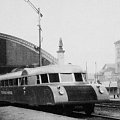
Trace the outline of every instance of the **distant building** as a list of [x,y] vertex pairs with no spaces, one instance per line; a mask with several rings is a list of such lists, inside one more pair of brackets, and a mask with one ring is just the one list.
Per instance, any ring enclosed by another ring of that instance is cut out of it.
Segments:
[[118,80],[120,77],[120,40],[119,40],[114,43],[115,45],[115,63],[105,64],[102,69],[99,73],[99,76],[98,74],[100,81],[118,81]]
[[114,43],[115,45],[115,63],[105,64],[101,70],[98,74],[98,80],[106,87],[109,92],[110,95],[114,95],[114,99],[116,95],[119,96],[120,96],[120,40],[119,40]]
[[98,74],[98,78],[101,82],[106,81],[116,81],[117,80],[116,67],[115,63],[111,63],[109,64],[105,64],[102,69]]
[[114,63],[110,63],[112,64],[105,64],[102,69],[98,74],[98,79],[102,85],[104,85],[107,89],[109,93],[110,96],[114,96],[115,99],[115,95],[116,97],[119,93],[118,90],[118,74],[116,72],[116,64]]

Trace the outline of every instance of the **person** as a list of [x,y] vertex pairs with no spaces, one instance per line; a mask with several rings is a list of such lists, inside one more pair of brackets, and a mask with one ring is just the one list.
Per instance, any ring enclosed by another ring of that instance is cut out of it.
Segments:
[[97,80],[98,85],[99,84],[103,84],[99,81],[101,80]]

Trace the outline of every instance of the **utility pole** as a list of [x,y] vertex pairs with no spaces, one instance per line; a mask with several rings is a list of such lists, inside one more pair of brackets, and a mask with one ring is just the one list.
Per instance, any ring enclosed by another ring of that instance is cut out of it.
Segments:
[[26,2],[33,8],[38,15],[38,20],[39,24],[38,22],[39,32],[39,66],[42,66],[42,62],[41,49],[41,24],[40,23],[42,15],[43,16],[40,11],[40,8],[36,8],[33,4],[34,3],[30,2],[30,0],[23,0]]
[[97,83],[97,64],[95,60],[95,83]]
[[86,80],[88,80],[88,74],[87,65],[87,61],[86,63]]

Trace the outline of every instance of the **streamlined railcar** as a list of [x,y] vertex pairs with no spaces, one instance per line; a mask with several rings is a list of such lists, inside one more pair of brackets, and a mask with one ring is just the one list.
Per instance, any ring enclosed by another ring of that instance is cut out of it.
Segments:
[[85,113],[90,115],[94,110],[95,103],[109,101],[109,96],[107,91],[105,87],[99,84],[90,84],[88,83],[86,78],[86,74],[81,68],[81,67],[69,64],[70,65],[61,65],[63,66],[57,65],[52,65],[33,68],[24,68],[23,70],[16,72],[10,73],[3,75],[0,76],[0,101],[4,101],[12,103],[16,103],[25,104],[36,106],[46,106],[50,107],[51,106],[56,108],[56,112],[58,110],[64,110],[68,112],[72,112],[74,108],[78,106],[82,106],[85,112]]

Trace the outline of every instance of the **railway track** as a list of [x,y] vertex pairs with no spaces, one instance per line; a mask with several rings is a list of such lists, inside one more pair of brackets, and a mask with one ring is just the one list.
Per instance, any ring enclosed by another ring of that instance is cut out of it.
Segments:
[[120,116],[112,116],[109,114],[103,114],[100,112],[101,113],[96,113],[96,110],[95,113],[91,114],[93,115],[88,116],[82,111],[76,110],[75,112],[74,110],[72,114],[64,113],[59,112],[61,113],[59,113],[55,110],[57,109],[53,109],[55,108],[48,110],[50,109],[45,108],[44,110],[44,108],[40,109],[39,107],[28,107],[28,109],[36,110],[39,111],[43,111],[44,112],[56,114],[62,116],[60,117],[64,116],[77,119],[88,120],[103,120],[101,119],[106,120],[120,120]]
[[105,117],[105,119],[116,120],[120,120],[120,117],[109,116],[105,115],[101,115],[94,113],[90,116],[102,118],[104,119]]
[[113,116],[106,114],[107,115],[103,114],[93,113],[92,115],[88,116],[82,111],[73,111],[73,113],[72,114],[66,113],[57,113],[59,112],[55,113],[57,112],[53,110],[52,112],[50,111],[46,111],[48,112],[60,115],[69,117],[74,118],[85,120],[120,120],[120,116]]
[[[68,120],[72,120],[70,119],[75,120],[75,119],[84,120],[112,120],[110,119],[115,120],[120,120],[120,116],[119,118],[114,116],[115,117],[111,116],[97,114],[95,113],[90,116],[87,116],[84,112],[78,111],[73,111],[73,114],[64,114],[64,115],[60,113],[61,114],[49,111],[46,112],[45,110],[41,110],[37,108],[33,107],[34,108],[30,107],[32,108],[17,107],[13,106],[12,108],[12,106],[8,107],[10,106],[6,107],[1,107],[2,109],[4,108],[4,109],[3,113],[5,114],[4,118],[6,116],[7,118],[6,114],[5,113],[9,114],[7,113],[11,114],[10,116],[15,116],[15,115],[19,114],[19,116],[20,117],[21,117],[20,115],[26,115],[27,113],[29,117],[30,117],[28,113],[32,111],[34,112],[32,112],[34,117],[35,116],[36,116],[37,113],[37,116],[41,115],[41,111],[42,113],[44,112],[49,115],[49,113],[52,113],[53,117],[55,115],[57,118],[56,113],[58,116],[58,117],[62,119],[66,117],[67,119]],[[13,113],[10,109],[11,109],[15,112],[14,113],[14,115],[12,115]],[[44,118],[46,118],[45,115]],[[18,117],[17,115],[16,118]],[[22,108],[22,112],[21,110]],[[6,118],[5,120],[7,120]],[[47,117],[48,119],[48,116]]]
[[[74,112],[74,116],[83,116],[80,118],[87,120],[103,120],[101,119],[106,120],[120,120],[120,117],[111,116],[96,114],[98,113],[93,113],[92,115],[88,116],[84,113],[82,112],[74,111],[73,114]],[[78,118],[80,117],[75,117]],[[73,117],[73,116],[72,115],[72,117]]]
[[102,116],[107,118],[109,115],[109,119],[110,118],[114,120],[120,120],[120,114],[119,116],[120,108],[120,101],[111,101],[108,103],[95,104],[95,114],[96,112],[98,116]]
[[120,108],[120,101],[112,101],[108,103],[95,104],[96,107],[102,107],[115,108]]

